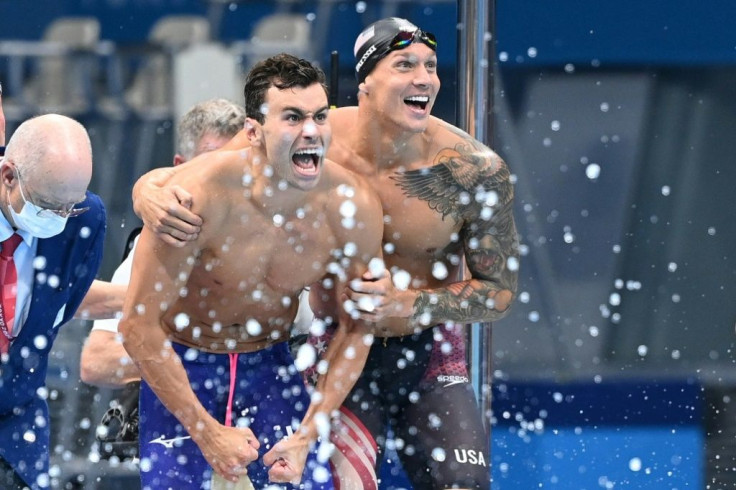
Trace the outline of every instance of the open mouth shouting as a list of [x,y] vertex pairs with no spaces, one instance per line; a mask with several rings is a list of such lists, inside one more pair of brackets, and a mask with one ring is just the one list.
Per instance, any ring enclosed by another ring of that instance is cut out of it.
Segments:
[[318,148],[305,148],[297,150],[292,157],[292,161],[296,174],[308,178],[315,178],[319,173],[319,165],[324,152],[322,147]]
[[411,96],[404,99],[404,103],[408,106],[414,111],[423,113],[425,112],[430,100],[429,96],[423,95],[419,95],[417,96]]

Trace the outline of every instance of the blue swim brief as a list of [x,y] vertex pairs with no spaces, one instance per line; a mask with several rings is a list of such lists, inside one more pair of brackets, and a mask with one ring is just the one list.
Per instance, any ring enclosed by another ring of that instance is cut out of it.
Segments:
[[[248,474],[255,488],[274,488],[316,490],[333,490],[328,463],[317,461],[316,448],[310,452],[300,485],[281,485],[271,487],[262,457],[276,443],[297,427],[309,405],[309,398],[301,376],[296,369],[286,341],[252,353],[228,354],[208,353],[173,343],[174,350],[181,358],[192,388],[208,413],[223,423],[232,419],[232,425],[249,427],[260,441],[259,458],[248,466]],[[179,422],[162,404],[145,381],[141,383],[140,406],[140,464],[143,490],[181,489],[209,489],[213,471],[199,449]],[[230,401],[231,370],[235,373],[233,395]],[[231,409],[228,417],[229,400]]]

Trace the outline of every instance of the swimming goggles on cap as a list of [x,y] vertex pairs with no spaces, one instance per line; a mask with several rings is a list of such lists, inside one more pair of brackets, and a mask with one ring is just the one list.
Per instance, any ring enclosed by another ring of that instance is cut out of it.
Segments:
[[408,46],[416,40],[421,42],[429,47],[434,51],[436,51],[437,45],[436,37],[432,33],[424,31],[420,29],[416,29],[415,31],[400,31],[392,40],[389,46],[389,51],[391,51],[403,49]]

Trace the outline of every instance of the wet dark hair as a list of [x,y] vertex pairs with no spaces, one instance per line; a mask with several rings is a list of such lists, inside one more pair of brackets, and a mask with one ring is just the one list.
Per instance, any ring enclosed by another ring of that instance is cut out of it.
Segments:
[[268,89],[273,86],[281,90],[296,87],[305,88],[317,83],[321,85],[327,95],[326,79],[323,71],[308,61],[285,53],[281,53],[258,62],[250,71],[245,81],[244,92],[246,116],[263,124],[265,117],[262,109]]

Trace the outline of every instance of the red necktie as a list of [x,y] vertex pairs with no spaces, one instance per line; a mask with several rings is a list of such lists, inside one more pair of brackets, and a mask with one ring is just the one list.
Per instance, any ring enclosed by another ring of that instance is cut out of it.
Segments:
[[8,351],[10,342],[13,338],[12,336],[15,313],[17,290],[17,273],[13,257],[14,252],[22,240],[20,236],[14,233],[12,236],[2,242],[2,249],[0,252],[0,296],[2,300],[2,316],[0,319],[0,353],[5,353]]

